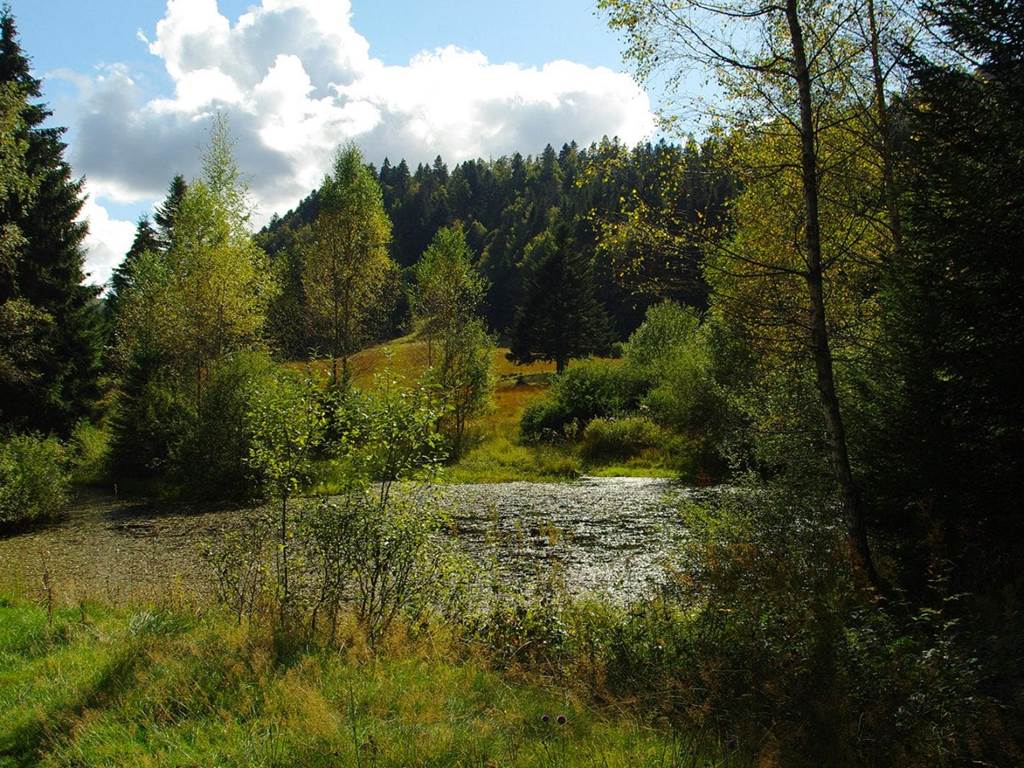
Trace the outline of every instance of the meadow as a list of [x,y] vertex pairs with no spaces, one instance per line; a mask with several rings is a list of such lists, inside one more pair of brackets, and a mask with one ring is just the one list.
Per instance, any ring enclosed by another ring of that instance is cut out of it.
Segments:
[[631,714],[627,701],[597,706],[575,692],[525,675],[493,672],[482,655],[443,633],[392,636],[384,653],[372,654],[351,635],[352,643],[342,652],[309,647],[281,656],[269,635],[210,611],[166,598],[163,604],[116,610],[89,602],[64,608],[0,599],[0,766],[262,766],[612,766],[654,768],[687,765],[740,765],[711,758],[715,751]]
[[[449,466],[443,476],[445,481],[455,483],[496,483],[518,481],[536,482],[572,480],[584,475],[612,477],[677,477],[679,472],[666,464],[664,456],[657,452],[634,456],[626,461],[588,461],[580,455],[579,445],[573,441],[543,442],[522,440],[520,426],[524,411],[532,404],[544,401],[556,369],[552,360],[519,365],[508,360],[508,347],[496,347],[491,352],[491,371],[493,386],[488,405],[469,423],[469,448]],[[418,380],[429,367],[431,360],[428,343],[415,332],[362,350],[350,358],[349,363],[353,383],[360,388],[372,389],[378,375],[394,376],[408,382]],[[293,368],[311,370],[316,376],[326,378],[330,368],[330,360],[318,360],[311,363],[291,363]],[[619,361],[608,358],[594,358],[614,366]],[[330,490],[329,482],[317,490]]]

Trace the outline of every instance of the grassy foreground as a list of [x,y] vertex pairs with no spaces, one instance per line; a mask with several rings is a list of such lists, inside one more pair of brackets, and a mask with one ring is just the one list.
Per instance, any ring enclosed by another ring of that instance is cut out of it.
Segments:
[[668,731],[653,729],[625,715],[588,708],[569,694],[510,679],[488,670],[484,664],[453,652],[441,637],[399,641],[375,657],[363,651],[307,651],[276,661],[269,637],[216,616],[179,608],[128,611],[89,604],[47,612],[42,606],[0,599],[0,766],[482,766],[657,766],[716,765]]

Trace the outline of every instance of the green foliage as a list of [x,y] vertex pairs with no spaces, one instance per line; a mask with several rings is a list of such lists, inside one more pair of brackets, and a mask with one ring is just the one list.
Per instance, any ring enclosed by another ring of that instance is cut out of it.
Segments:
[[189,430],[190,416],[193,412],[189,399],[176,384],[175,380],[152,359],[139,357],[133,360],[122,376],[109,419],[111,435],[110,442],[110,472],[114,482],[130,478],[143,479],[154,478],[170,472],[172,451],[182,435]]
[[22,298],[12,298],[0,303],[0,385],[9,396],[0,405],[0,416],[8,423],[18,423],[22,417],[21,407],[41,388],[41,369],[53,352],[54,319],[52,315]]
[[366,393],[354,391],[340,401],[339,414],[342,430],[337,444],[332,450],[346,467],[346,471],[356,484],[373,481],[383,483],[381,491],[385,496],[391,483],[397,480],[429,479],[448,455],[444,438],[438,431],[438,424],[446,409],[431,387],[417,385],[411,386],[388,370],[375,375],[374,386]]
[[109,479],[110,433],[104,427],[88,421],[82,421],[77,424],[72,432],[69,444],[73,469],[72,477],[74,484],[90,486],[107,485]]
[[319,592],[322,599],[317,606],[329,618],[332,640],[337,630],[337,619],[345,598],[350,597],[352,610],[370,645],[376,646],[399,617],[415,622],[420,619],[422,610],[443,587],[438,578],[439,551],[436,539],[447,519],[438,505],[422,494],[390,496],[376,494],[371,487],[352,490],[339,501],[326,501],[306,518],[304,529],[317,571],[326,575]]
[[337,152],[331,174],[325,178],[318,195],[319,212],[301,242],[303,262],[302,284],[307,318],[315,334],[330,352],[334,362],[333,375],[339,382],[338,359],[343,361],[347,378],[347,358],[373,335],[373,323],[380,320],[379,306],[394,297],[384,296],[383,289],[392,266],[386,250],[391,236],[391,223],[384,211],[379,184],[363,163],[362,154],[353,143]]
[[114,270],[109,281],[108,291],[104,301],[104,307],[108,324],[116,328],[121,298],[130,287],[134,277],[135,264],[144,253],[158,251],[160,247],[159,237],[147,216],[142,216],[138,221],[132,245],[122,261]]
[[182,386],[191,388],[196,406],[201,406],[206,368],[223,355],[253,347],[260,339],[267,304],[276,289],[262,253],[254,244],[247,230],[249,207],[247,194],[231,155],[231,145],[224,122],[219,119],[214,122],[210,145],[204,158],[204,178],[194,181],[174,204],[172,246],[165,251],[144,251],[135,261],[127,278],[130,288],[118,302],[124,307],[119,313],[118,337],[123,361],[142,356],[173,372]]
[[437,366],[428,370],[426,381],[436,387],[447,408],[441,420],[441,427],[449,442],[451,458],[457,458],[465,450],[467,425],[469,421],[483,413],[488,406],[493,388],[492,357],[494,342],[483,326],[482,320],[472,319],[445,339],[442,359]]
[[29,522],[51,518],[61,512],[68,498],[70,480],[67,467],[67,456],[63,447],[57,440],[30,435],[20,435],[8,438],[0,443],[0,525]]
[[649,308],[644,322],[630,338],[625,350],[625,365],[650,384],[640,406],[648,417],[666,430],[665,447],[675,454],[673,461],[689,478],[722,476],[726,465],[722,455],[729,430],[735,420],[726,390],[719,381],[720,369],[727,366],[719,337],[710,323],[701,324],[696,311],[670,302],[664,302]]
[[245,463],[270,496],[286,499],[297,494],[314,480],[314,458],[321,448],[327,424],[327,418],[318,391],[310,380],[290,371],[272,368],[268,360],[261,376],[255,381],[243,420],[251,440]]
[[262,439],[249,417],[252,409],[275,378],[281,375],[269,357],[262,353],[240,352],[219,359],[210,368],[206,378],[203,399],[198,408],[190,407],[176,434],[172,434],[166,473],[179,487],[182,494],[190,498],[216,500],[249,500],[261,497],[265,490],[266,468],[254,468],[248,461],[254,446]]
[[548,397],[543,401],[529,406],[523,414],[520,433],[526,440],[557,439],[571,436],[583,429],[594,418],[619,416],[636,410],[647,387],[645,379],[630,367],[604,360],[584,360],[553,379]]
[[[291,539],[293,535],[288,506],[289,499],[312,482],[315,467],[314,458],[321,446],[328,423],[321,399],[311,381],[285,371],[277,371],[275,375],[265,377],[258,384],[243,420],[251,438],[245,463],[269,495],[280,502],[275,545],[276,600],[281,620],[281,629],[287,630],[294,617]],[[240,612],[250,575],[243,571],[242,587],[232,593],[234,607]],[[262,553],[257,550],[249,553],[257,559]],[[239,594],[243,595],[241,604],[234,601]]]
[[619,418],[598,418],[591,420],[583,431],[580,446],[581,456],[588,461],[623,461],[647,451],[654,451],[668,446],[669,437],[664,430],[646,416],[627,416]]
[[1024,190],[1019,179],[1020,158],[1024,155],[1024,126],[1020,97],[1024,82],[1020,64],[1024,51],[1019,5],[1001,1],[927,3],[929,22],[941,29],[954,60],[946,60],[941,50],[925,49],[912,62],[913,90],[902,107],[906,114],[898,150],[906,247],[882,270],[880,303],[885,315],[881,337],[858,372],[858,395],[862,396],[858,452],[867,472],[873,527],[900,544],[900,582],[913,591],[920,591],[936,562],[956,563],[957,588],[1002,594],[1009,578],[1020,592],[1019,543],[1024,535],[1024,379],[1019,362],[1024,354],[1024,275],[1020,268],[1020,244],[1024,235]]
[[[24,123],[21,113],[24,103],[23,90],[16,83],[4,82],[0,84],[0,201],[12,200],[24,205],[32,187],[26,168],[27,141],[23,138]],[[5,293],[9,290],[8,283],[13,276],[18,251],[25,242],[17,223],[6,221],[0,230],[0,283]]]
[[644,402],[655,421],[681,432],[706,435],[712,441],[720,436],[726,409],[724,395],[714,377],[712,354],[705,341],[705,336],[696,334],[685,342],[673,348],[670,354],[663,359],[659,376],[655,385],[645,397]]
[[714,504],[684,508],[687,534],[673,568],[673,586],[659,599],[634,612],[621,625],[595,633],[607,640],[608,664],[603,673],[612,691],[635,692],[655,704],[666,690],[673,709],[684,722],[694,718],[720,732],[739,734],[740,742],[764,744],[761,733],[770,732],[766,746],[785,765],[954,765],[972,755],[982,760],[1003,748],[971,737],[982,729],[999,727],[994,708],[979,696],[979,663],[969,652],[953,605],[883,612],[854,600],[849,580],[843,531],[833,524],[829,502],[796,497],[764,487],[721,495]]
[[415,314],[423,323],[421,331],[431,343],[455,334],[474,317],[486,293],[486,284],[472,266],[472,255],[460,224],[438,230],[433,240],[413,269],[416,279]]
[[[247,527],[240,533],[214,544],[207,557],[217,576],[219,597],[239,618],[256,613],[269,600],[277,619],[276,630],[281,641],[290,644],[305,635],[316,636],[325,620],[332,643],[337,635],[339,615],[346,606],[352,609],[371,645],[375,645],[400,614],[423,602],[422,593],[437,586],[431,570],[437,559],[426,555],[444,518],[423,494],[392,494],[395,481],[419,481],[431,478],[443,456],[443,441],[436,428],[440,411],[428,388],[405,388],[392,378],[366,395],[353,388],[320,391],[313,382],[294,373],[280,370],[257,383],[244,421],[250,441],[246,466],[278,505],[272,515],[252,513]],[[292,510],[288,502],[312,484],[325,457],[331,462],[337,484],[332,498],[313,509],[303,505]],[[273,589],[268,589],[266,561],[268,550],[273,550]]]
[[77,420],[88,413],[97,399],[100,356],[100,322],[96,300],[99,290],[85,284],[83,243],[88,225],[79,218],[85,198],[82,179],[76,179],[64,155],[63,128],[46,125],[52,113],[45,105],[34,101],[42,95],[42,82],[31,74],[29,58],[22,51],[11,9],[6,6],[0,10],[0,154],[3,160],[0,175],[0,409],[2,424],[21,430],[39,430],[67,435]]
[[426,380],[436,386],[449,407],[441,426],[449,438],[452,458],[458,457],[463,452],[467,422],[481,413],[486,406],[492,389],[491,361],[494,344],[477,312],[484,296],[486,285],[471,265],[471,254],[460,226],[439,230],[432,243],[415,267],[416,287],[415,312],[422,322],[421,333],[427,337],[429,369]]
[[697,312],[689,307],[684,307],[674,302],[665,301],[648,308],[644,321],[630,337],[624,349],[630,364],[641,370],[659,372],[674,355],[675,350],[691,340],[698,330],[700,318]]

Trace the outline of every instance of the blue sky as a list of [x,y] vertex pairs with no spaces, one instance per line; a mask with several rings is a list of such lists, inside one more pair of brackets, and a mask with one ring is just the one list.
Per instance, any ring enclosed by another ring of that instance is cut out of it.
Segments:
[[159,201],[173,173],[196,174],[210,116],[218,110],[228,115],[237,144],[238,163],[248,177],[263,218],[291,207],[319,181],[333,147],[349,139],[356,141],[370,160],[405,157],[414,163],[441,154],[451,163],[474,156],[495,156],[517,150],[527,154],[574,139],[584,144],[611,134],[633,143],[654,133],[649,95],[624,72],[617,39],[595,13],[593,0],[520,0],[513,2],[374,0],[11,0],[23,45],[45,83],[45,96],[55,112],[55,122],[69,127],[69,155],[76,172],[86,176],[90,200],[85,211],[91,226],[89,265],[94,280],[102,282],[130,244],[135,219]]

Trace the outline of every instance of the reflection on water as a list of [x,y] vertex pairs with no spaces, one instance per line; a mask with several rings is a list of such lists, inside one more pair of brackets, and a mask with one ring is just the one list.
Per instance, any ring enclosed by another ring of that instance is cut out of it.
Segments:
[[[660,478],[586,478],[572,483],[517,483],[445,486],[440,499],[449,507],[456,535],[474,555],[496,564],[502,577],[527,583],[535,580],[538,570],[557,565],[571,590],[611,589],[623,595],[635,594],[659,574],[657,564],[681,530],[671,498],[707,494]],[[100,595],[112,600],[166,593],[169,588],[203,592],[211,579],[201,559],[201,550],[211,539],[245,519],[245,510],[196,511],[183,507],[162,508],[119,502],[107,496],[81,499],[63,521],[0,539],[0,587],[36,594],[42,590],[42,574],[46,567],[65,600]]]
[[611,591],[626,595],[636,594],[661,576],[659,564],[682,531],[675,502],[682,497],[694,498],[709,493],[662,479],[640,478],[586,478],[573,483],[510,483],[491,485],[461,485],[446,489],[445,499],[450,501],[458,535],[473,553],[486,557],[495,556],[503,577],[522,580],[534,579],[539,569],[558,566],[571,591]]

